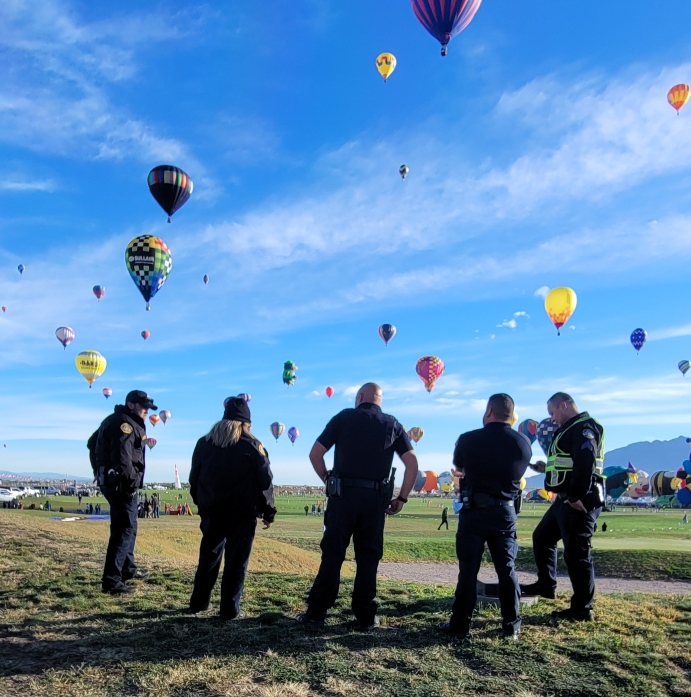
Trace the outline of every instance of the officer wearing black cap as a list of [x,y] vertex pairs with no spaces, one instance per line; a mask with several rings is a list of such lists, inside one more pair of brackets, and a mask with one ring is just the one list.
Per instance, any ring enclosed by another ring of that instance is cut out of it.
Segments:
[[191,495],[201,517],[201,530],[203,535],[200,546],[199,560],[188,610],[195,613],[207,610],[225,550],[225,564],[221,585],[220,618],[231,621],[240,615],[240,606],[246,573],[257,525],[257,518],[262,518],[265,530],[272,524],[276,513],[269,457],[262,444],[251,432],[251,416],[249,407],[243,398],[231,397],[224,401],[223,419],[215,424],[208,433],[197,442],[193,455],[190,476]]
[[147,578],[149,573],[136,567],[134,556],[137,528],[138,491],[143,483],[145,464],[145,449],[146,435],[145,420],[149,410],[158,410],[152,399],[146,392],[135,390],[128,393],[125,405],[116,405],[113,413],[105,419],[87,443],[94,475],[104,496],[110,505],[110,536],[102,579],[102,589],[104,593],[121,594],[132,593],[135,589],[125,583],[130,580]]
[[[374,383],[367,383],[357,392],[355,409],[345,409],[331,419],[310,452],[310,459],[315,472],[327,485],[328,504],[325,515],[321,565],[307,600],[307,610],[296,617],[296,621],[304,625],[323,625],[327,611],[334,605],[338,595],[341,568],[351,537],[354,545],[356,566],[352,606],[359,628],[365,631],[378,626],[376,595],[376,577],[378,565],[383,553],[383,535],[385,514],[395,514],[401,510],[414,484],[418,468],[417,458],[405,429],[393,416],[381,413],[382,389]],[[399,496],[393,500],[393,479],[390,475],[394,453],[398,454],[406,468]],[[335,445],[333,470],[328,474],[323,455]]]
[[456,543],[456,551],[459,562],[459,576],[450,620],[439,627],[445,633],[467,639],[470,635],[470,626],[477,599],[477,577],[486,543],[489,549],[498,577],[503,636],[507,639],[517,639],[520,629],[520,589],[514,566],[518,548],[516,532],[516,502],[520,500],[520,482],[530,462],[531,449],[528,438],[510,428],[514,410],[514,400],[507,394],[497,394],[490,397],[483,419],[483,428],[462,434],[456,442],[453,459],[455,469],[460,478],[460,496],[463,506],[460,511]]
[[566,393],[558,392],[547,401],[548,414],[559,426],[549,447],[544,488],[555,493],[557,497],[533,532],[533,546],[538,578],[537,582],[521,586],[524,595],[538,595],[554,599],[557,585],[557,546],[559,539],[563,541],[565,561],[573,589],[570,607],[551,613],[556,619],[574,621],[591,621],[595,587],[594,567],[591,555],[591,542],[597,520],[604,504],[603,474],[604,458],[604,427],[586,412],[580,412],[573,398]]

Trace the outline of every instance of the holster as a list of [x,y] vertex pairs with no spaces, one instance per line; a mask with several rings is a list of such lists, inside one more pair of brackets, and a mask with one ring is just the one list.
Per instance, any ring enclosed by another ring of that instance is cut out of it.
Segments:
[[395,485],[395,481],[396,467],[392,468],[392,469],[388,479],[384,480],[381,485],[381,491],[385,506],[387,509],[393,497]]
[[342,480],[331,471],[328,471],[326,480],[325,481],[325,493],[327,497],[337,498],[342,496]]

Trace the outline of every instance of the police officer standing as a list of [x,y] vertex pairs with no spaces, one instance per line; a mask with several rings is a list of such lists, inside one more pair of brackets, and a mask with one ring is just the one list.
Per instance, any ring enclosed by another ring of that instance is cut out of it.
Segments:
[[456,543],[456,550],[459,563],[459,574],[451,618],[439,628],[446,633],[464,639],[470,639],[470,626],[477,599],[477,578],[485,546],[487,543],[498,577],[503,636],[508,639],[517,639],[520,629],[520,589],[514,566],[518,548],[516,530],[516,502],[520,500],[520,482],[530,462],[531,450],[528,438],[510,428],[515,406],[513,399],[508,394],[496,394],[490,397],[483,418],[483,428],[462,434],[456,442],[453,459],[456,472],[460,477],[460,496],[463,506],[460,511]]
[[557,542],[563,540],[565,561],[573,589],[570,608],[552,613],[556,618],[577,621],[591,621],[593,617],[592,609],[595,590],[594,569],[590,549],[596,522],[604,504],[603,471],[604,428],[586,412],[579,411],[572,397],[559,391],[547,403],[549,415],[560,427],[555,433],[549,449],[545,473],[545,488],[556,493],[556,498],[533,533],[533,546],[538,575],[537,582],[522,586],[523,595],[540,595],[547,598],[554,598],[557,585]]
[[101,491],[110,505],[110,535],[102,579],[102,592],[116,595],[134,592],[134,588],[125,583],[131,580],[148,578],[149,572],[137,568],[134,557],[137,528],[138,492],[143,483],[145,465],[146,419],[149,410],[158,410],[152,399],[146,392],[135,390],[128,393],[125,405],[116,405],[113,413],[105,419],[87,443],[93,470]]
[[[385,515],[398,513],[406,502],[416,478],[418,467],[417,458],[405,428],[393,417],[381,411],[382,389],[374,383],[367,383],[358,390],[354,409],[345,409],[331,419],[310,452],[310,460],[317,475],[325,482],[329,499],[325,514],[321,565],[308,597],[306,611],[296,616],[296,621],[304,625],[323,625],[327,611],[335,604],[338,594],[341,569],[351,537],[354,543],[356,570],[352,601],[352,608],[360,630],[367,631],[378,626],[376,595],[376,579],[378,564],[383,554],[383,536]],[[390,475],[394,453],[398,454],[406,468],[399,496],[393,500],[393,479]],[[335,445],[333,470],[328,474],[323,455]]]

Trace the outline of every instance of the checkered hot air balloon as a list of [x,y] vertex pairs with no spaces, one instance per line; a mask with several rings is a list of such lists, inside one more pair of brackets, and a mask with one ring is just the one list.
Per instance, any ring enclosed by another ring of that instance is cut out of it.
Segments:
[[418,20],[427,31],[441,43],[441,55],[445,56],[447,52],[447,46],[450,40],[464,30],[472,21],[483,0],[425,0],[411,0],[413,10]]
[[148,185],[151,193],[154,198],[168,215],[168,223],[171,223],[171,216],[185,204],[192,194],[193,188],[193,183],[189,176],[180,168],[170,165],[160,165],[150,171],[148,177]]
[[556,422],[552,421],[549,417],[539,423],[537,430],[537,440],[545,455],[547,455],[556,431],[558,430],[559,426]]
[[125,259],[127,268],[135,284],[146,301],[146,309],[150,311],[150,301],[163,286],[172,268],[172,255],[164,241],[156,236],[148,235],[142,235],[130,241],[125,252]]
[[428,392],[430,392],[434,389],[436,381],[444,373],[444,364],[442,360],[435,356],[426,356],[418,359],[416,366],[416,372],[423,381]]
[[638,353],[646,342],[647,340],[647,332],[641,328],[636,328],[632,333],[630,339],[631,343]]

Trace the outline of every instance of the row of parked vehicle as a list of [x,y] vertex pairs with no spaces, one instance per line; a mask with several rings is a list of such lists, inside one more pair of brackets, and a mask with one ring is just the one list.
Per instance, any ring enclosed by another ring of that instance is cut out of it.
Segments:
[[43,495],[59,494],[59,490],[54,488],[48,488],[42,491],[28,486],[22,486],[20,487],[0,487],[0,503],[5,502],[10,502],[16,499],[21,499],[27,497],[39,497]]

